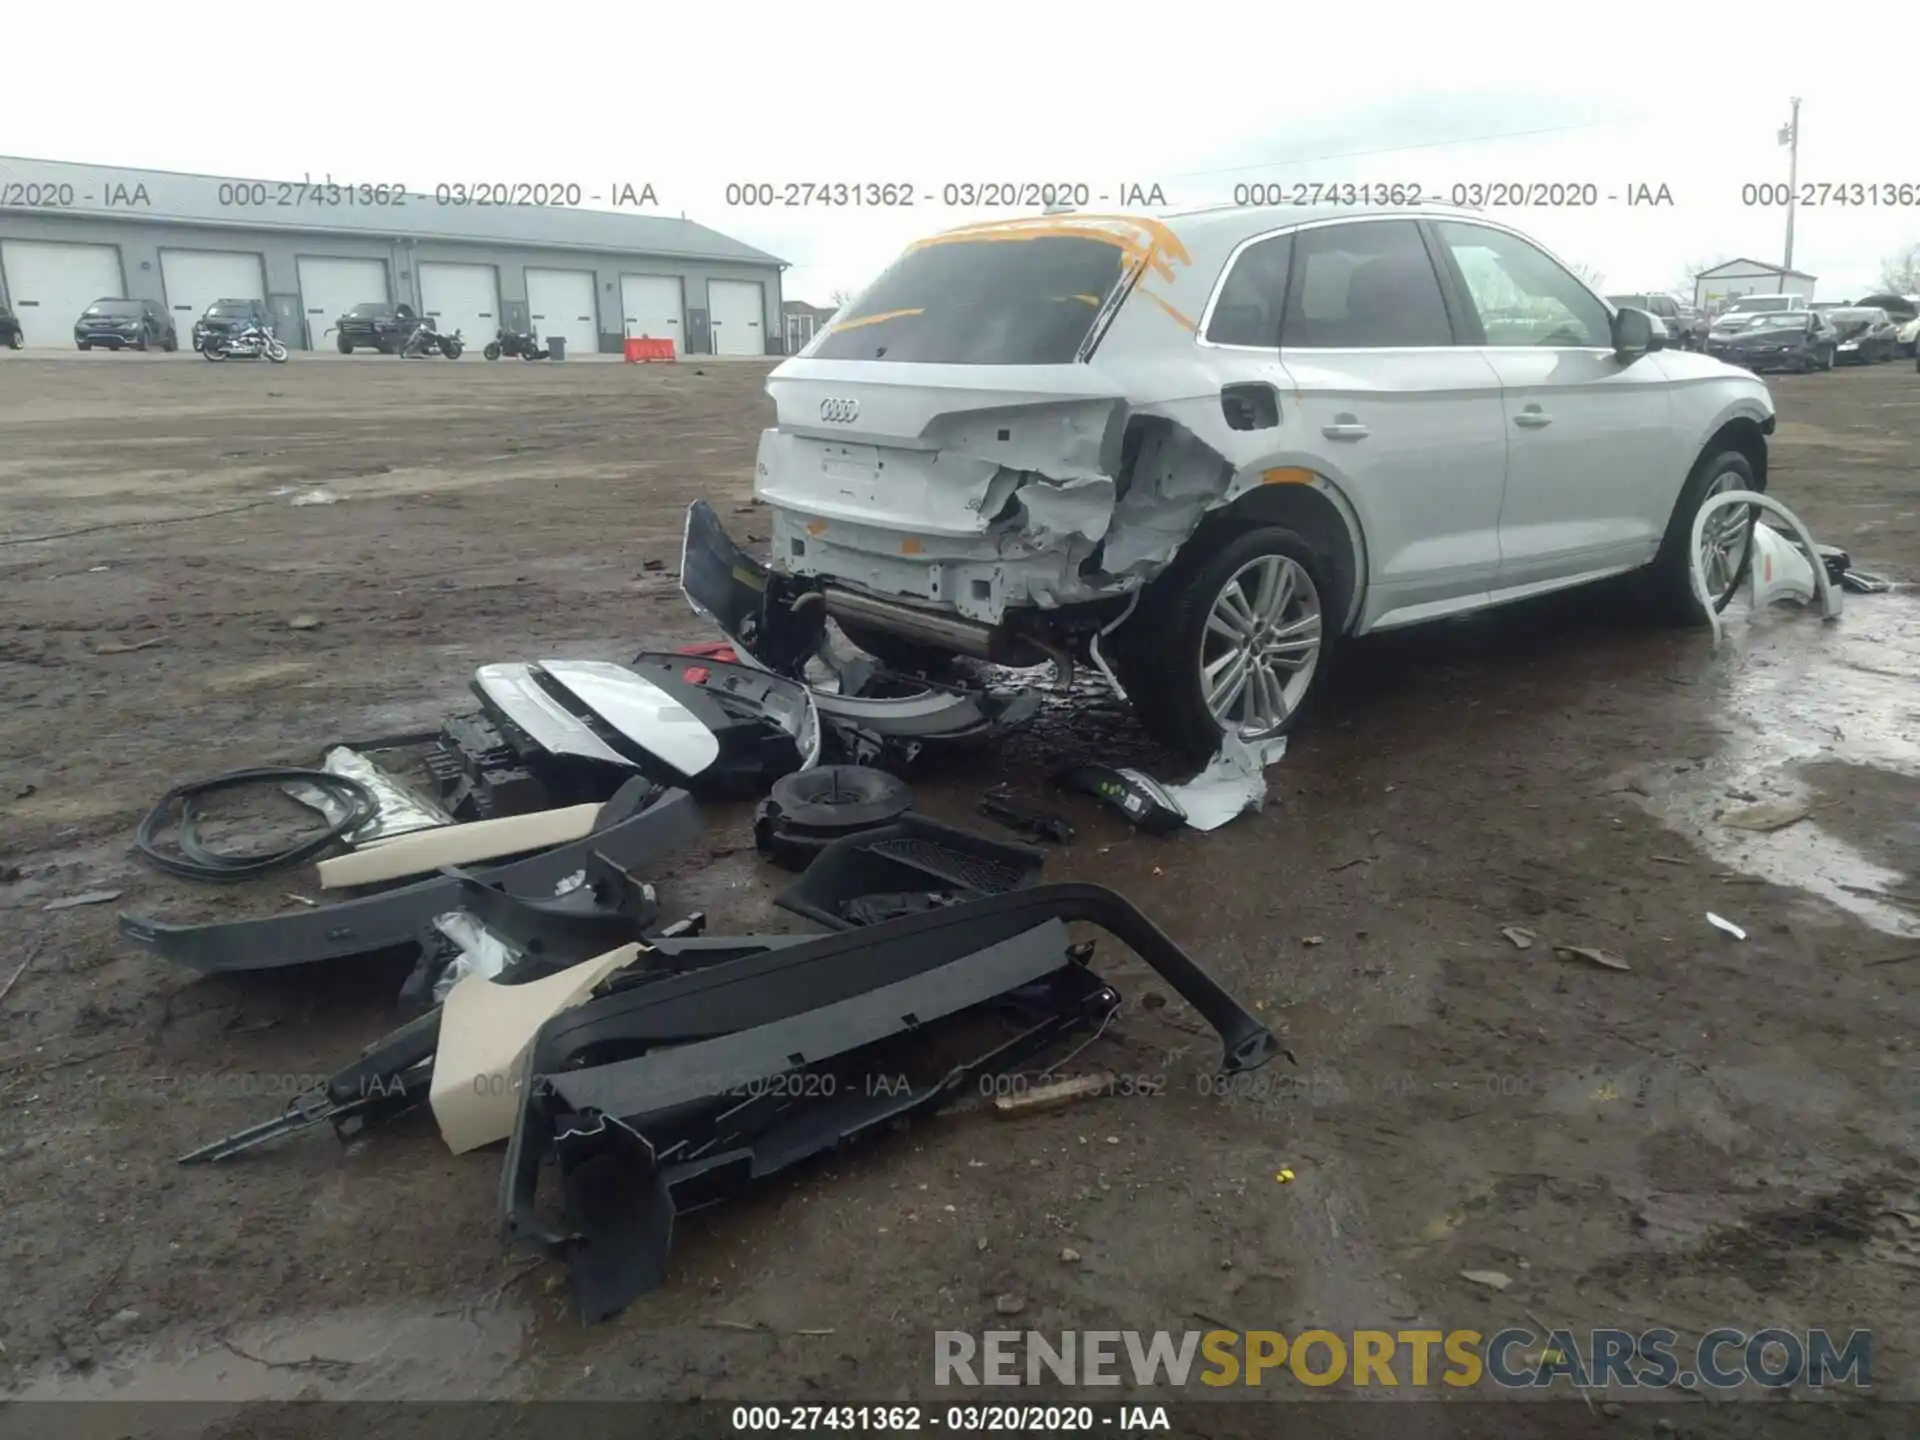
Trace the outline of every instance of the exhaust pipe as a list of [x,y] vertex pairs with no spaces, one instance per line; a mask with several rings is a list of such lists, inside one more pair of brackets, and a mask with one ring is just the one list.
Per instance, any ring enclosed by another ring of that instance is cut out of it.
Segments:
[[983,659],[1000,659],[1002,647],[995,646],[995,629],[979,621],[919,609],[828,585],[824,590],[828,614],[910,640]]

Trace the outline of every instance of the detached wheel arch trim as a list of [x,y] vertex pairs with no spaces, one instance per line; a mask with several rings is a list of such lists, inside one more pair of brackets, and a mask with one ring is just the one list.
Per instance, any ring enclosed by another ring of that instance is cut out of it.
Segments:
[[1760,492],[1748,490],[1723,490],[1707,495],[1695,515],[1689,538],[1689,577],[1695,597],[1707,614],[1713,645],[1717,648],[1723,637],[1719,610],[1709,597],[1703,551],[1708,518],[1716,511],[1734,505],[1749,505],[1772,514],[1787,524],[1809,558],[1824,621],[1836,621],[1841,613],[1841,598],[1832,586],[1814,540],[1798,517],[1780,502]]

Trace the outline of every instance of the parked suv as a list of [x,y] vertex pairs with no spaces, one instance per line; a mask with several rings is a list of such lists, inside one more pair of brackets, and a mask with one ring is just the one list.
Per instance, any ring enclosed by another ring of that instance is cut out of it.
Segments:
[[130,348],[143,351],[155,347],[171,352],[178,349],[177,331],[173,320],[157,302],[121,297],[103,297],[90,304],[75,323],[74,336],[78,348],[83,351],[99,346],[115,349]]
[[1709,342],[1716,335],[1731,335],[1756,322],[1760,317],[1784,311],[1805,310],[1811,308],[1808,300],[1800,295],[1749,295],[1736,298],[1723,307],[1713,319],[1709,335]]
[[394,353],[412,330],[416,320],[415,314],[409,305],[386,302],[367,302],[357,305],[341,316],[333,329],[339,354],[350,354],[359,348],[373,348],[384,354]]
[[[1346,640],[1637,570],[1636,591],[1676,620],[1702,617],[1690,587],[1689,527],[1708,494],[1765,486],[1774,408],[1764,381],[1705,356],[1671,349],[1651,313],[1610,307],[1562,262],[1520,233],[1474,212],[1227,209],[1170,218],[1070,215],[995,220],[916,243],[766,383],[778,416],[759,442],[754,490],[772,513],[773,568],[756,600],[711,566],[694,603],[718,616],[758,602],[747,645],[757,656],[801,653],[823,611],[858,645],[896,666],[965,653],[1026,665],[1075,656],[1112,670],[1151,732],[1195,758],[1212,753],[1228,731],[1251,741],[1287,732],[1319,692]],[[1701,545],[1713,605],[1725,606],[1749,564],[1751,514],[1723,510]]]
[[1650,294],[1608,295],[1606,300],[1616,308],[1633,308],[1647,311],[1661,320],[1667,331],[1669,343],[1686,348],[1697,348],[1704,335],[1696,334],[1695,323],[1699,313],[1672,294]]
[[23,327],[17,317],[4,302],[0,302],[0,344],[4,344],[15,351],[24,347]]
[[221,299],[215,301],[192,327],[192,347],[197,352],[203,350],[207,339],[216,336],[226,338],[249,326],[269,328],[274,324],[272,313],[264,301],[252,299]]

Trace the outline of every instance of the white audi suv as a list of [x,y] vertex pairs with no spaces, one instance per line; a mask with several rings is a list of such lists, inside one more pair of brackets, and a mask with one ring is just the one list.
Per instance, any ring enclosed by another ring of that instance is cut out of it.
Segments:
[[[1687,535],[1704,497],[1730,488],[1764,489],[1774,407],[1764,381],[1712,358],[1665,347],[1665,326],[1642,310],[1615,310],[1541,245],[1480,213],[1420,209],[1226,209],[1176,216],[1053,214],[975,224],[918,241],[766,382],[778,420],[760,439],[754,488],[773,513],[772,561],[758,634],[830,616],[852,642],[891,666],[925,669],[959,653],[1017,664],[1092,662],[1122,691],[1157,738],[1196,758],[1214,752],[1228,731],[1252,742],[1287,732],[1310,706],[1345,640],[1642,570],[1635,592],[1675,619],[1702,619],[1688,579]],[[1734,506],[1704,539],[1711,593],[1722,606],[1743,577],[1753,516]],[[791,659],[811,641],[773,645]]]

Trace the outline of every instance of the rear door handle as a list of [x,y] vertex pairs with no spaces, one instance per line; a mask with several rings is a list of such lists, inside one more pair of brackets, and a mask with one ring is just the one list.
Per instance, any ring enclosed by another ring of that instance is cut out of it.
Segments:
[[1349,419],[1322,426],[1323,437],[1336,440],[1357,440],[1365,438],[1370,435],[1370,428],[1362,423]]
[[1514,423],[1521,428],[1534,429],[1542,429],[1552,423],[1552,417],[1541,409],[1539,405],[1529,405],[1514,417]]

